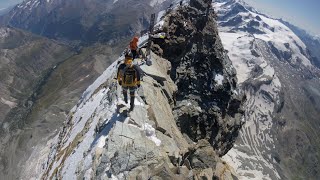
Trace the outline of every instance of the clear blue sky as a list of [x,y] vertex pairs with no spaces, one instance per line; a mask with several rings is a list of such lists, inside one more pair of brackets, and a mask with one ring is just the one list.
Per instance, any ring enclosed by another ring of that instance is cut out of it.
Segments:
[[[270,15],[276,18],[282,18],[288,21],[293,24],[313,33],[320,35],[320,0],[243,0],[262,12]],[[24,0],[0,0],[0,9],[13,5]]]
[[282,18],[297,26],[310,32],[316,34],[320,35],[320,0],[243,0],[257,9],[261,12],[272,16],[276,18]]

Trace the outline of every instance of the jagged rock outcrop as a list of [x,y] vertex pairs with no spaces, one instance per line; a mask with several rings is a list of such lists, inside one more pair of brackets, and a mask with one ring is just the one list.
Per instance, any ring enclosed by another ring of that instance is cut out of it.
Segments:
[[218,153],[220,155],[224,155],[233,145],[242,124],[241,119],[243,111],[241,106],[245,97],[237,92],[237,82],[236,73],[228,57],[225,52],[218,34],[217,26],[215,20],[215,13],[209,9],[211,1],[203,0],[194,0],[189,2],[191,6],[183,6],[171,12],[165,17],[163,30],[167,35],[165,39],[155,39],[153,48],[159,52],[159,47],[161,48],[162,56],[168,59],[172,64],[171,76],[178,88],[176,95],[176,103],[174,109],[174,116],[182,132],[187,135],[193,141],[197,142],[198,140],[205,139],[209,141]]

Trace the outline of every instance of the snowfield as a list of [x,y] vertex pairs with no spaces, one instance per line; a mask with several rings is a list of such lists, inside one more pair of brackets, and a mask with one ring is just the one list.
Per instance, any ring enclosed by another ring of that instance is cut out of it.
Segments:
[[286,26],[279,21],[268,17],[259,13],[240,0],[235,0],[230,3],[222,2],[213,3],[213,6],[218,15],[219,23],[219,34],[223,44],[233,64],[237,71],[237,78],[241,86],[245,87],[249,86],[255,88],[246,88],[247,101],[246,106],[245,123],[239,135],[239,137],[235,145],[223,158],[228,164],[235,168],[241,179],[245,180],[250,179],[281,179],[277,167],[277,163],[272,154],[274,147],[274,138],[271,131],[273,126],[272,115],[276,105],[280,103],[279,98],[280,89],[282,85],[272,65],[272,61],[283,61],[293,65],[302,65],[308,67],[312,66],[304,43]]

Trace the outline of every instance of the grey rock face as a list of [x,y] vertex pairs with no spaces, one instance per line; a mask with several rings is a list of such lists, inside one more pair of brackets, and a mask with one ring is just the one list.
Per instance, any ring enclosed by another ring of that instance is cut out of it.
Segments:
[[200,169],[204,169],[212,167],[215,167],[218,161],[219,161],[216,154],[210,146],[210,144],[205,140],[200,140],[195,148],[194,153],[188,158],[190,161],[192,167]]
[[219,37],[215,20],[215,14],[211,11],[207,11],[208,1],[190,1],[191,6],[181,7],[167,15],[164,30],[167,34],[167,38],[163,40],[154,40],[154,43],[160,46],[163,51],[163,57],[167,58],[172,64],[171,76],[178,88],[176,95],[176,103],[174,112],[175,118],[182,132],[188,135],[193,141],[197,141],[201,139],[207,139],[218,152],[219,155],[223,155],[231,148],[239,130],[242,124],[240,120],[243,113],[241,106],[244,100],[244,96],[236,94],[237,86],[236,88],[237,80],[235,76],[236,72],[231,63],[224,50]]

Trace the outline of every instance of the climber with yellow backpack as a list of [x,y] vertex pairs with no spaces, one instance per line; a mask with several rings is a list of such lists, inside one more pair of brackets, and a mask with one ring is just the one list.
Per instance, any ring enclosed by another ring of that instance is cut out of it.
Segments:
[[139,69],[136,64],[135,66],[133,63],[133,57],[132,53],[129,49],[125,54],[125,58],[124,63],[120,64],[117,74],[117,79],[120,86],[122,86],[123,94],[125,103],[128,103],[128,96],[127,94],[129,89],[130,95],[130,111],[132,111],[134,107],[135,93],[136,89],[140,87],[140,73]]

